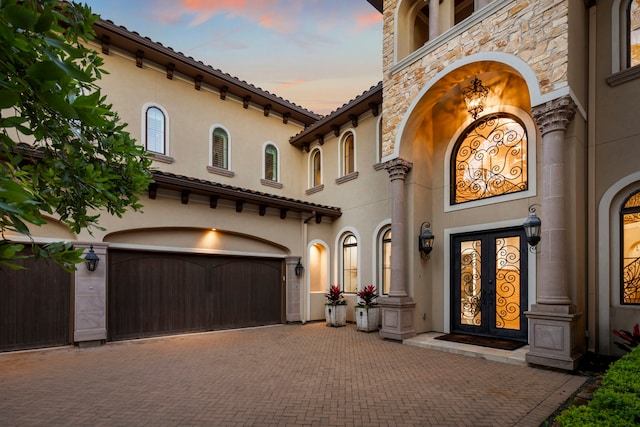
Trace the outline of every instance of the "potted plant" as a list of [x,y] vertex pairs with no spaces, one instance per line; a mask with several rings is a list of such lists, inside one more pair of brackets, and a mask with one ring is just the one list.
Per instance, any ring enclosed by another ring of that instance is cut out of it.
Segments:
[[325,307],[325,314],[327,327],[328,326],[338,327],[346,325],[346,302],[343,296],[343,291],[337,286],[331,286],[329,293],[326,294],[327,300]]
[[380,309],[375,301],[378,297],[375,287],[373,285],[369,285],[357,292],[357,296],[361,299],[355,307],[356,313],[356,320],[357,330],[367,332],[376,331],[379,329],[380,317]]

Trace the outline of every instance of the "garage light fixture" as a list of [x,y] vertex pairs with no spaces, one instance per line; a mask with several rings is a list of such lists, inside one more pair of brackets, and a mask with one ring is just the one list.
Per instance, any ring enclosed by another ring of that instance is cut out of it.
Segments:
[[100,259],[94,251],[93,247],[91,244],[89,251],[85,257],[84,260],[85,260],[85,264],[88,270],[88,271],[92,272],[96,270]]

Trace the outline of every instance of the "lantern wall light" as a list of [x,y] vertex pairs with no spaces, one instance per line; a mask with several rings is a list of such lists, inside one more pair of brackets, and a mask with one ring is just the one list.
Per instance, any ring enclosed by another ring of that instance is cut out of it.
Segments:
[[88,271],[92,272],[96,270],[100,259],[96,253],[95,252],[92,245],[91,244],[89,251],[84,258],[86,267]]
[[541,206],[536,204],[534,205],[530,205],[528,209],[530,214],[523,224],[528,244],[531,248],[535,250],[536,246],[541,240],[541,222],[540,218],[536,214],[536,210],[534,206]]
[[481,80],[474,76],[474,78],[469,86],[462,89],[462,94],[468,111],[475,120],[484,109],[486,104],[486,99],[489,92],[489,89],[482,84]]
[[424,259],[429,259],[431,253],[433,248],[433,242],[435,237],[431,231],[429,222],[423,222],[420,228],[420,233],[418,237],[418,245],[419,251],[421,255]]
[[299,277],[303,275],[304,269],[303,265],[301,263],[300,259],[299,259],[295,267],[295,273],[297,277]]

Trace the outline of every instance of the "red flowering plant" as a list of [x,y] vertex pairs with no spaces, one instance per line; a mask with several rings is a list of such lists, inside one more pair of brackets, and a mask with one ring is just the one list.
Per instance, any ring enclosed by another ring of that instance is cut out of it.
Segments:
[[640,326],[636,323],[633,329],[633,333],[629,331],[623,330],[614,330],[613,333],[617,336],[623,339],[627,343],[621,343],[617,342],[613,343],[619,348],[630,353],[632,349],[640,345]]
[[376,299],[379,295],[377,294],[376,289],[373,285],[368,285],[361,290],[357,292],[357,296],[361,298],[356,307],[356,308],[361,307],[368,308],[377,305]]
[[326,294],[327,300],[327,305],[345,305],[346,303],[343,296],[343,292],[338,285],[332,285],[328,294]]

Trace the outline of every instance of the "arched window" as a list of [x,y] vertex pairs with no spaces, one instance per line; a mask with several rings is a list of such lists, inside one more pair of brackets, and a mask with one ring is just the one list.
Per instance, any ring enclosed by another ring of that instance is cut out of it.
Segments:
[[212,133],[212,153],[211,166],[224,169],[229,169],[229,135],[222,127],[215,127]]
[[621,297],[621,304],[640,304],[640,191],[637,191],[629,196],[623,205],[620,212],[621,237]]
[[391,271],[391,238],[392,240],[391,228],[387,228],[382,234],[380,245],[380,251],[381,255],[380,264],[380,286],[382,293],[386,295],[390,293]]
[[161,109],[155,106],[151,106],[146,109],[145,116],[145,128],[146,132],[145,137],[145,146],[146,150],[156,153],[162,154],[166,154],[166,119],[165,115]]
[[312,187],[314,187],[322,185],[322,179],[321,158],[321,154],[320,150],[316,149],[311,154],[311,181]]
[[264,154],[264,179],[272,181],[278,181],[278,151],[276,147],[272,144],[268,144],[265,149]]
[[451,204],[456,204],[528,190],[528,167],[527,162],[528,142],[526,129],[520,119],[513,115],[506,113],[498,113],[478,119],[465,129],[454,146],[451,158]]
[[346,293],[356,293],[358,288],[358,249],[356,237],[352,234],[348,234],[343,240],[342,245],[342,281],[343,291]]
[[342,147],[342,175],[344,176],[349,174],[355,172],[355,145],[354,136],[353,132],[347,132],[343,138]]
[[627,29],[626,33],[627,37],[627,66],[632,67],[640,65],[640,0],[630,0],[627,9],[626,17],[627,21]]

